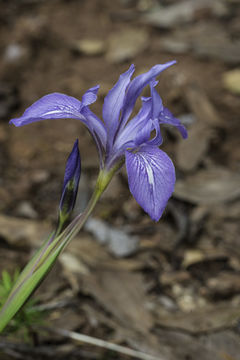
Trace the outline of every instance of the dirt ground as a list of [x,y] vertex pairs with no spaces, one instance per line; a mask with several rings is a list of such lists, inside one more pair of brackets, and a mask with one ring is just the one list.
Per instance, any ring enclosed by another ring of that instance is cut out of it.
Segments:
[[133,199],[129,191],[125,168],[116,176],[96,208],[92,217],[78,236],[67,248],[52,271],[37,291],[38,306],[49,310],[43,325],[34,326],[32,341],[23,341],[20,334],[0,336],[0,359],[129,359],[127,355],[71,339],[72,332],[84,334],[136,350],[148,359],[147,354],[161,360],[240,360],[240,141],[239,103],[240,88],[240,8],[238,0],[32,0],[0,0],[0,268],[12,273],[17,266],[21,268],[55,225],[66,159],[75,139],[79,138],[82,166],[82,173],[76,212],[85,207],[93,189],[98,171],[98,156],[93,142],[85,127],[76,120],[64,120],[46,121],[18,128],[7,123],[13,117],[20,116],[26,107],[47,93],[60,92],[80,98],[89,87],[100,84],[99,98],[92,108],[100,117],[104,97],[123,71],[134,62],[137,74],[156,64],[176,59],[178,64],[161,74],[158,89],[164,103],[189,129],[189,139],[183,141],[174,129],[164,129],[164,142],[162,149],[170,155],[176,167],[177,179],[175,191],[160,222],[154,224]]

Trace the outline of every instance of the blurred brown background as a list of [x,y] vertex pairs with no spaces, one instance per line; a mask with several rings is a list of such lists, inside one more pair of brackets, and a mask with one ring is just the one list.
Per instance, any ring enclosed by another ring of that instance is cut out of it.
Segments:
[[[98,161],[95,146],[84,126],[76,120],[54,120],[37,123],[18,129],[8,124],[10,118],[20,116],[26,107],[43,95],[57,91],[80,98],[89,87],[100,84],[99,98],[92,108],[100,117],[104,97],[123,72],[134,62],[137,75],[155,64],[176,59],[178,64],[161,74],[158,89],[164,103],[189,129],[189,140],[183,141],[174,129],[165,129],[163,149],[174,159],[178,179],[175,192],[160,222],[154,224],[130,195],[124,168],[115,178],[79,237],[71,243],[37,293],[40,303],[53,306],[46,323],[51,327],[76,331],[130,347],[153,355],[162,360],[238,360],[240,351],[240,222],[240,174],[239,119],[240,101],[240,8],[238,0],[48,0],[1,0],[0,5],[0,161],[0,268],[12,272],[17,265],[22,267],[55,224],[66,158],[77,136],[79,140],[83,168],[77,208],[84,207],[94,186],[98,170]],[[64,359],[128,359],[126,356],[89,346],[80,346],[59,335],[47,335],[36,329],[38,337],[38,349],[35,354],[30,344],[25,350],[20,346],[11,352],[8,345],[1,346],[0,359]]]

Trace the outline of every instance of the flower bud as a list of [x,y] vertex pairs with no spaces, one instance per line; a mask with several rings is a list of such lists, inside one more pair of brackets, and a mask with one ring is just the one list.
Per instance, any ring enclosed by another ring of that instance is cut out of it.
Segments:
[[62,194],[59,206],[59,218],[61,225],[68,219],[72,212],[74,207],[77,195],[78,187],[81,171],[81,162],[80,155],[78,147],[78,140],[76,140],[74,144],[73,148],[67,160],[65,171],[64,180],[62,191]]

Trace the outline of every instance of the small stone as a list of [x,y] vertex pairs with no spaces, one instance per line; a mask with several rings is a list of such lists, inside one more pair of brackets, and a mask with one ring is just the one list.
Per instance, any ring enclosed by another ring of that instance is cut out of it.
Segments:
[[240,95],[240,68],[238,68],[233,70],[225,72],[223,75],[223,83],[225,88],[234,94]]
[[23,59],[26,55],[26,49],[20,45],[18,44],[11,44],[9,45],[8,45],[5,51],[4,56],[5,61],[8,62],[14,63],[19,61]]
[[32,204],[31,203],[27,201],[24,201],[20,203],[16,209],[16,214],[19,216],[31,219],[35,219],[38,218],[38,214],[32,206]]
[[136,236],[130,236],[124,232],[119,230],[113,229],[112,228],[111,234],[109,250],[117,257],[124,257],[129,256],[135,253],[138,248],[139,242],[139,238]]
[[105,50],[105,46],[104,41],[96,39],[85,39],[77,41],[76,41],[73,46],[73,50],[77,52],[81,53],[85,55],[91,56],[95,56],[103,54]]
[[45,182],[49,179],[50,175],[51,174],[47,171],[43,169],[39,169],[35,171],[34,172],[32,175],[32,181],[37,184],[40,184]]
[[139,237],[130,235],[126,232],[112,227],[107,224],[107,223],[102,221],[102,220],[90,218],[85,225],[85,229],[94,235],[99,243],[108,246],[109,250],[114,256],[119,257],[124,257],[129,256],[136,252],[138,248],[139,244]]
[[169,297],[165,295],[162,295],[158,297],[158,300],[159,302],[166,310],[171,311],[175,311],[177,310],[177,306],[175,302]]
[[184,255],[184,257],[182,265],[185,268],[189,267],[188,266],[196,263],[203,260],[204,259],[204,255],[202,251],[198,250],[187,250]]

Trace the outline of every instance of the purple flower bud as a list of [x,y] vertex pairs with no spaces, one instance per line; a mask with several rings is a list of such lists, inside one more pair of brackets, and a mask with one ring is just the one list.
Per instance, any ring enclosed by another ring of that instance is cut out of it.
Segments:
[[81,164],[80,155],[78,147],[78,140],[76,140],[74,144],[73,148],[67,160],[65,171],[64,180],[61,199],[59,204],[60,214],[60,218],[64,219],[70,215],[74,207],[77,195],[78,187],[81,171]]

